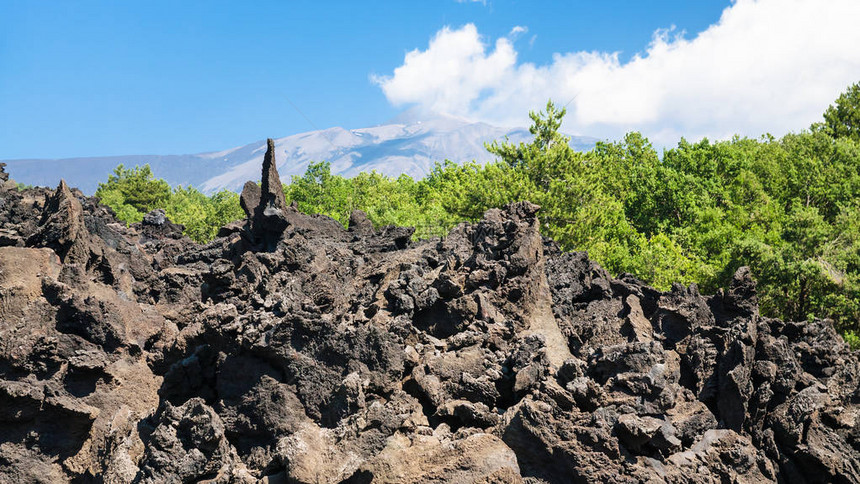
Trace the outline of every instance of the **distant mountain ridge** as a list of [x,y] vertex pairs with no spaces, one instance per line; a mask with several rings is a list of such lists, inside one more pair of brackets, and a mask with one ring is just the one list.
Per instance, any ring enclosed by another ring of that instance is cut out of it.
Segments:
[[[529,141],[532,137],[526,128],[504,128],[444,115],[423,116],[413,111],[408,111],[384,125],[350,130],[338,127],[286,136],[275,140],[278,169],[284,182],[289,182],[290,176],[303,174],[311,162],[330,161],[334,173],[350,176],[373,170],[393,177],[404,173],[416,178],[423,178],[432,170],[433,165],[446,159],[459,163],[473,161],[484,163],[495,158],[483,148],[485,142],[507,138],[514,142]],[[72,186],[78,186],[84,193],[92,194],[118,164],[128,167],[149,164],[157,177],[163,178],[172,185],[191,185],[207,193],[224,189],[239,191],[246,180],[257,180],[260,176],[259,170],[266,147],[265,139],[223,151],[181,155],[136,155],[55,159],[32,159],[2,160],[8,164],[7,170],[16,181],[32,185],[55,186],[62,177]],[[571,146],[579,150],[587,150],[594,146],[596,138],[578,136],[571,138]]]

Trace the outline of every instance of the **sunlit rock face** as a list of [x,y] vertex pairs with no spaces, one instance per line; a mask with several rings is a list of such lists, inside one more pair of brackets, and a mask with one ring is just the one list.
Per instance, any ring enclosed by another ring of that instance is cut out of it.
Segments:
[[[57,189],[3,190],[0,197],[0,482],[635,482],[857,482],[860,478],[857,432],[858,360],[827,322],[791,323],[759,316],[754,281],[742,267],[728,289],[706,297],[693,286],[659,292],[626,275],[614,279],[583,253],[563,253],[539,232],[540,207],[524,201],[488,211],[479,223],[459,225],[443,238],[415,242],[410,228],[372,226],[363,213],[354,212],[347,230],[328,217],[303,214],[273,192],[272,183],[247,188],[242,198],[248,219],[225,227],[215,241],[201,246],[180,235],[182,228],[155,211],[131,228],[116,222],[110,210],[62,182]],[[275,148],[265,170],[277,171]]]

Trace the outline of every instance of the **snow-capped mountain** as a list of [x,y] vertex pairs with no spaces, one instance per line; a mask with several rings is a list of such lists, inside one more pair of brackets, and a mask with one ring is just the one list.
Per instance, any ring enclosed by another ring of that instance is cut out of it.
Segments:
[[[510,129],[448,116],[417,117],[415,113],[408,111],[388,124],[367,128],[347,130],[338,127],[292,135],[275,140],[278,169],[284,182],[289,182],[291,175],[302,175],[311,162],[330,161],[334,173],[350,176],[372,170],[394,176],[404,173],[421,179],[430,172],[435,162],[450,160],[458,163],[470,161],[487,162],[494,158],[484,149],[484,142],[507,138],[514,142],[527,141],[532,137],[526,128]],[[188,155],[142,155],[57,159],[3,160],[8,164],[7,170],[16,181],[32,185],[55,186],[62,177],[72,186],[76,186],[88,194],[94,193],[99,183],[104,182],[115,167],[121,163],[127,167],[149,164],[157,177],[166,179],[171,185],[192,185],[208,193],[224,189],[239,191],[246,180],[259,180],[262,160],[266,147],[265,139],[250,144],[222,151]],[[597,139],[586,137],[572,137],[571,144],[575,149],[590,149]]]

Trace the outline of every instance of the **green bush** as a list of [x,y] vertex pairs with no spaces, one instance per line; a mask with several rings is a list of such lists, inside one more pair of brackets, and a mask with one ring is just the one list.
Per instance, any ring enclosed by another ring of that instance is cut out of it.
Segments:
[[185,234],[197,242],[207,242],[214,238],[219,228],[228,222],[242,218],[243,212],[240,207],[238,194],[224,190],[211,196],[206,196],[194,188],[178,186],[172,189],[163,179],[156,179],[148,165],[127,170],[123,165],[119,165],[106,183],[101,183],[95,195],[100,198],[101,202],[114,210],[118,219],[128,224],[140,222],[145,214],[156,208],[163,208],[172,222],[185,225]]
[[[585,250],[612,273],[629,272],[663,290],[674,282],[697,283],[706,293],[727,285],[738,266],[749,265],[758,281],[762,314],[786,319],[831,318],[855,348],[860,334],[860,140],[856,131],[860,86],[855,84],[825,113],[825,123],[814,124],[811,129],[777,139],[771,136],[691,143],[681,138],[677,146],[659,155],[646,138],[635,132],[616,142],[600,142],[588,153],[575,152],[559,130],[565,111],[548,102],[545,112],[532,113],[534,141],[527,143],[493,142],[486,149],[499,160],[488,164],[439,162],[425,179],[415,180],[405,175],[394,178],[371,172],[348,178],[332,174],[328,162],[312,163],[303,176],[294,176],[284,190],[288,200],[295,201],[303,212],[325,214],[345,225],[352,210],[363,209],[377,227],[389,224],[415,226],[417,238],[444,234],[458,222],[478,220],[487,209],[525,199],[541,205],[541,231],[559,242],[564,250]],[[210,240],[220,225],[242,216],[237,195],[226,191],[208,197],[192,188],[173,188],[154,177],[148,167],[129,169],[119,166],[97,193],[125,222],[136,222],[151,208],[164,207],[172,221],[186,225],[186,233],[197,241]]]

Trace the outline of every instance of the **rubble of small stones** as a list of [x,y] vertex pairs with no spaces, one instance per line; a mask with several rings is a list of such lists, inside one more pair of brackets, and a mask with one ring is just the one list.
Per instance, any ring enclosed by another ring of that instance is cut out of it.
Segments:
[[225,226],[209,245],[194,244],[158,210],[130,228],[116,221],[110,209],[66,186],[18,190],[3,173],[0,195],[0,482],[209,483],[463,482],[488,483],[648,482],[793,483],[860,482],[859,361],[827,321],[785,322],[759,316],[754,279],[746,268],[739,269],[728,289],[704,296],[693,286],[658,292],[627,274],[614,278],[581,252],[565,253],[539,234],[539,207],[524,201],[488,211],[479,223],[459,225],[443,238],[414,242],[411,228],[373,226],[362,212],[353,213],[347,230],[328,217],[302,214],[282,197],[271,141],[264,165],[262,186],[248,184],[240,197],[248,219]]

